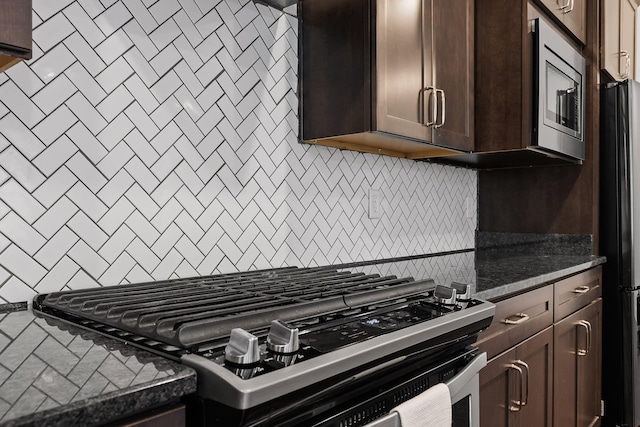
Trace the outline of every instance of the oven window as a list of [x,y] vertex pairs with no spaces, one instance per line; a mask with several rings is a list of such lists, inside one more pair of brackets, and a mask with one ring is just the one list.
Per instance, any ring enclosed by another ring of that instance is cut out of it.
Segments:
[[452,405],[452,427],[471,427],[471,410],[470,405],[471,395],[468,396],[458,401]]
[[550,63],[546,61],[546,92],[545,101],[546,118],[558,124],[574,131],[580,133],[580,107],[581,103],[580,94],[580,86],[581,82],[575,80],[568,76],[556,67]]

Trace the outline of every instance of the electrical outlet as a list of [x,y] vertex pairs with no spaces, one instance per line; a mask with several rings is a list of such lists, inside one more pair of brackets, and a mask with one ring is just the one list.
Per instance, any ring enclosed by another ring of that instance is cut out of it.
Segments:
[[381,205],[380,207],[381,202],[380,189],[369,189],[368,208],[368,215],[370,219],[376,219],[380,218],[381,214]]
[[470,197],[466,197],[465,204],[465,214],[466,218],[473,218],[475,209],[474,202],[472,198]]

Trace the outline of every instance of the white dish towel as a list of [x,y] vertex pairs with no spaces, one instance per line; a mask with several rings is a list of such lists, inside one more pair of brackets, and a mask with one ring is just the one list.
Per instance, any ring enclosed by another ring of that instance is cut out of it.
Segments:
[[444,383],[439,383],[413,398],[399,405],[392,410],[399,414],[402,427],[451,427],[452,423],[452,414],[451,399],[449,389]]

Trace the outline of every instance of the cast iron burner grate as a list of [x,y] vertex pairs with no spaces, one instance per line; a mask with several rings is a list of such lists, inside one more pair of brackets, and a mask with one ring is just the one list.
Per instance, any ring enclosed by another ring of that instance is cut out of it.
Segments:
[[412,278],[386,277],[317,268],[291,268],[284,268],[123,285],[83,290],[58,292],[38,297],[37,303],[44,312],[48,308],[113,327],[181,348],[188,348],[228,336],[232,328],[241,328],[249,331],[268,327],[272,320],[277,319],[288,322],[371,304],[386,303],[408,296],[426,292],[436,286],[432,280],[416,281]]

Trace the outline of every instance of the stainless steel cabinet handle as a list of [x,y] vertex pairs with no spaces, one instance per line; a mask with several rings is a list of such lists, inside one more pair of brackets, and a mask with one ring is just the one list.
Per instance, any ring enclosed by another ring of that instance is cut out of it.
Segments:
[[592,327],[589,321],[584,320],[580,320],[577,324],[578,327],[584,328],[586,335],[586,348],[582,349],[578,348],[576,353],[580,356],[585,356],[591,352],[592,344]]
[[509,406],[509,411],[514,412],[518,412],[521,410],[523,398],[523,390],[524,376],[522,368],[515,364],[508,364],[506,368],[514,370],[519,373],[520,383],[520,387],[519,400],[514,400],[510,399]]
[[573,293],[582,294],[587,293],[590,289],[590,287],[588,286],[584,286],[584,285],[576,288],[572,291]]
[[572,0],[567,0],[566,4],[563,4],[560,8],[563,12],[564,13],[569,13],[565,10],[568,9],[570,7],[571,1]]
[[630,77],[631,56],[629,52],[625,50],[623,50],[619,52],[620,61],[623,58],[625,58],[625,70],[624,74],[622,71],[622,67],[620,67],[620,74],[621,78],[626,79]]
[[524,368],[524,373],[525,373],[524,377],[525,379],[524,383],[526,384],[524,387],[525,392],[524,396],[524,400],[521,401],[521,406],[526,406],[528,402],[529,390],[529,375],[530,371],[529,366],[528,364],[521,360],[518,360],[514,363]]
[[513,316],[517,316],[520,318],[516,320],[512,320],[508,318],[500,320],[503,324],[512,325],[516,325],[521,324],[525,322],[531,318],[526,314],[524,313],[518,313]]
[[[432,86],[428,86],[422,90],[423,96],[422,121],[422,125],[427,127],[432,126],[436,124],[438,107],[437,106],[437,89]],[[427,123],[425,119],[427,107],[425,104],[429,105],[425,101],[427,100],[423,97],[427,96],[428,91],[429,100],[433,100],[432,105],[432,120]]]
[[439,92],[441,96],[441,120],[440,124],[437,124],[433,127],[438,128],[442,127],[445,123],[446,117],[446,101],[445,94],[444,90],[440,89],[436,89],[436,99]]

